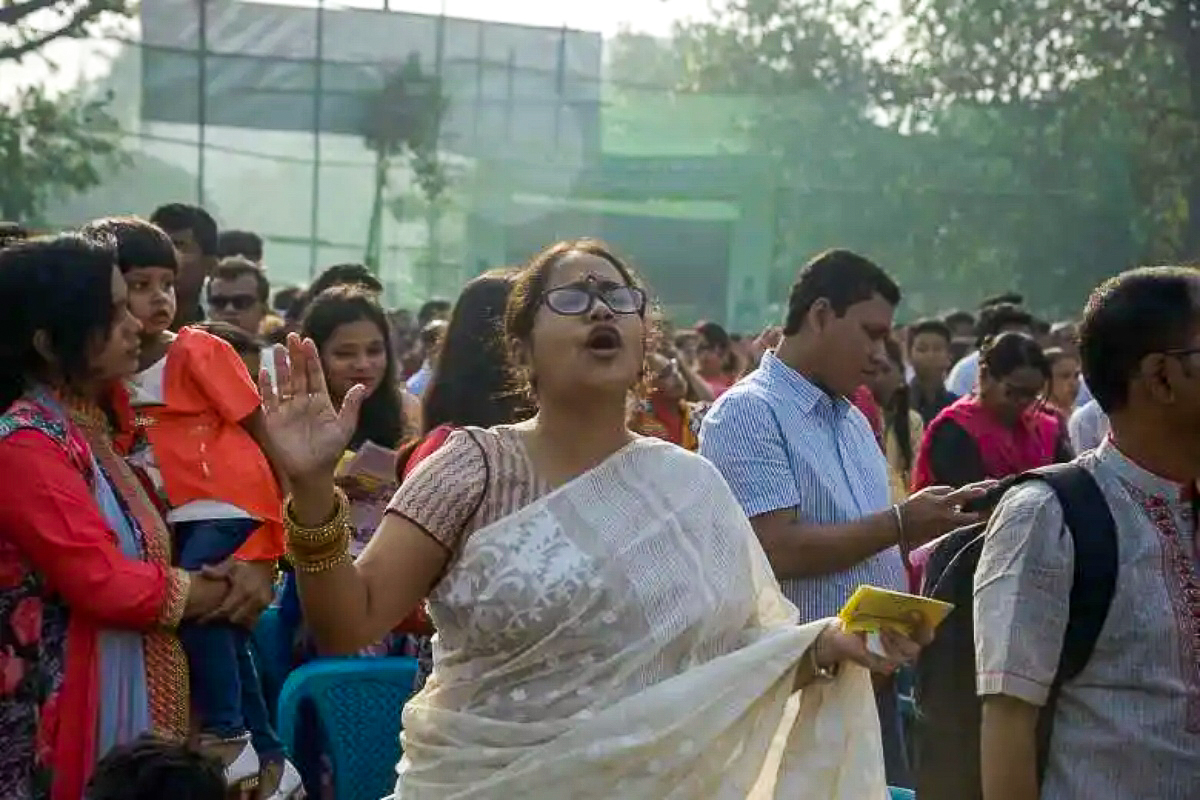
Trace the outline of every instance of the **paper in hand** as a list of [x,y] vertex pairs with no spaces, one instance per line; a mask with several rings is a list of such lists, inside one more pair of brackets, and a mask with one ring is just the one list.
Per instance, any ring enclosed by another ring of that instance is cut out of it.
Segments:
[[391,483],[395,482],[395,467],[397,454],[395,450],[382,447],[369,441],[362,445],[354,455],[344,461],[339,470],[339,475],[344,477],[361,478],[368,478]]
[[355,557],[361,551],[382,522],[387,504],[398,487],[395,469],[397,452],[366,441],[356,453],[347,453],[338,467],[336,483],[346,491],[351,501],[350,508],[351,524],[354,529],[351,552]]

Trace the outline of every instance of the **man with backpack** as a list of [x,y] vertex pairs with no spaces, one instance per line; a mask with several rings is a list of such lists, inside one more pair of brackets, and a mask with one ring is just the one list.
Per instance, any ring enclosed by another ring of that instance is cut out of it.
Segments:
[[[1111,433],[1099,447],[1074,461],[1082,470],[1059,469],[1047,479],[1023,480],[1003,497],[983,535],[974,576],[974,628],[976,688],[982,704],[978,743],[982,800],[1082,800],[1096,798],[1194,799],[1200,797],[1200,568],[1196,531],[1196,482],[1200,474],[1200,271],[1151,267],[1125,273],[1099,286],[1088,302],[1080,334],[1083,371],[1094,396],[1110,420]],[[963,742],[964,773],[972,766]]]

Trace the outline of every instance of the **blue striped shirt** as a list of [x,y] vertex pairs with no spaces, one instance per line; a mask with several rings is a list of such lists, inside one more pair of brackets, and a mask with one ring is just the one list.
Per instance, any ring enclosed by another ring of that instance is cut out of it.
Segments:
[[[890,508],[887,462],[865,417],[844,398],[834,399],[772,354],[766,353],[759,368],[721,396],[706,415],[700,433],[700,453],[717,465],[749,518],[783,509],[796,509],[802,522],[812,525],[845,524]],[[797,606],[804,621],[835,615],[858,586],[865,584],[902,591],[906,588],[906,575],[898,549],[893,546],[843,572],[781,582],[785,593]]]

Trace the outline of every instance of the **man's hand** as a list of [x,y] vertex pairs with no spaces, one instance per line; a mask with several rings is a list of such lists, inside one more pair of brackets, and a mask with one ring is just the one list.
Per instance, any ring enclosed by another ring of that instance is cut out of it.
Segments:
[[243,562],[230,557],[219,564],[203,567],[201,573],[205,577],[224,580],[229,586],[228,594],[218,608],[201,620],[207,622],[224,619],[251,629],[261,614],[272,602],[274,594],[273,583],[274,563],[270,561]]
[[928,487],[914,494],[900,506],[904,538],[910,547],[917,548],[953,530],[985,520],[988,513],[972,513],[963,511],[962,506],[969,501],[981,497],[996,485],[997,481],[989,480],[965,486],[956,490],[943,486]]

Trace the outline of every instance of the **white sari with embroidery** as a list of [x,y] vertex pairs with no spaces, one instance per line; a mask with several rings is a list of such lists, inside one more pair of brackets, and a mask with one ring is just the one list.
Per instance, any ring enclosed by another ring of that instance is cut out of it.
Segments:
[[396,797],[405,800],[449,800],[453,798],[655,800],[773,798],[835,800],[881,800],[887,796],[874,697],[866,670],[845,667],[836,680],[792,692],[799,661],[824,626],[822,622],[797,627],[795,610],[782,595],[746,517],[716,469],[700,457],[658,440],[638,439],[587,473],[511,515],[472,533],[454,565],[429,598],[436,629],[435,668],[423,691],[406,705]]

